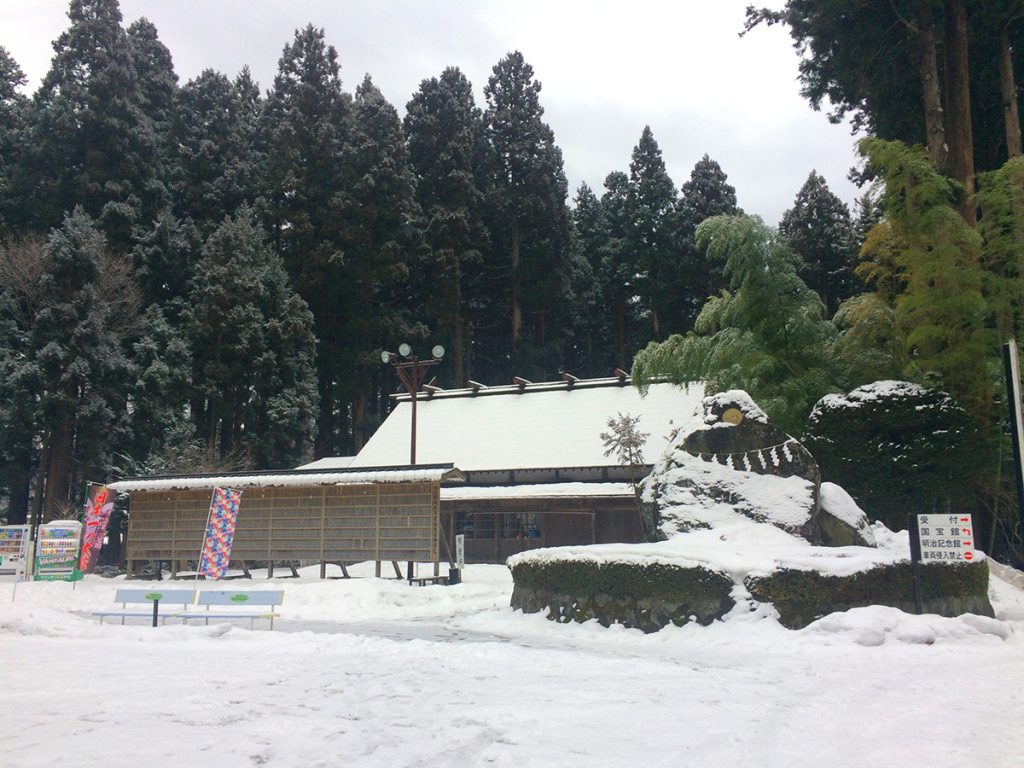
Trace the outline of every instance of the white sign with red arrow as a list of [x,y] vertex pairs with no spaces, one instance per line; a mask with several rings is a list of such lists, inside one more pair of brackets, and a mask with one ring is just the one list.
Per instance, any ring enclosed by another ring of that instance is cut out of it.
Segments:
[[975,559],[973,522],[970,514],[918,514],[918,529],[921,548],[921,559],[922,563],[945,562],[969,562]]

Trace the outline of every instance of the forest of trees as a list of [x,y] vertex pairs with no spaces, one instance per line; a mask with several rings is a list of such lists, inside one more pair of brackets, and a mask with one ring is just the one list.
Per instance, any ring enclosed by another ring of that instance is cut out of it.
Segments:
[[[423,80],[400,114],[368,77],[347,89],[338,53],[314,24],[286,39],[273,82],[264,90],[246,70],[230,75],[209,69],[182,84],[155,26],[144,19],[125,25],[117,0],[73,0],[48,73],[31,97],[17,62],[0,47],[0,514],[13,523],[76,514],[87,482],[129,474],[293,466],[305,459],[356,452],[381,422],[399,382],[378,355],[406,340],[422,351],[442,343],[449,352],[436,372],[442,386],[556,378],[561,370],[588,378],[635,367],[640,378],[702,379],[747,388],[791,431],[799,433],[816,398],[879,378],[903,378],[946,389],[969,410],[1000,454],[998,344],[1019,330],[1024,192],[1015,70],[1024,54],[1020,2],[790,0],[782,10],[748,9],[745,35],[761,24],[785,24],[801,54],[801,87],[814,108],[827,104],[874,138],[863,144],[865,194],[852,213],[813,169],[776,228],[743,214],[724,170],[706,154],[677,186],[649,126],[601,189],[568,189],[562,155],[544,115],[541,81],[519,51],[495,63],[478,105],[473,86],[455,65]],[[980,470],[976,502],[990,510],[1002,482]]]

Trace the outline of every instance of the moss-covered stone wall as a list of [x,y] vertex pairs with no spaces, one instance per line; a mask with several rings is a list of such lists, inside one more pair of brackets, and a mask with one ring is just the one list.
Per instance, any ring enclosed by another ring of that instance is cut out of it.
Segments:
[[[911,564],[905,562],[881,566],[845,577],[827,576],[816,572],[787,569],[778,571],[767,577],[749,577],[744,581],[754,599],[774,605],[784,626],[797,630],[828,613],[872,605],[891,606],[910,613],[915,613]],[[924,612],[947,616],[973,613],[992,617],[994,613],[988,598],[988,568],[985,560],[968,564],[930,564],[921,566],[921,587]]]
[[548,618],[561,622],[597,620],[605,627],[615,623],[649,632],[657,631],[671,623],[680,626],[690,621],[708,624],[727,613],[735,604],[730,595],[733,583],[727,575],[698,566],[687,567],[658,563],[612,563],[580,560],[518,562],[511,568],[514,580],[511,606],[529,613],[547,611]]

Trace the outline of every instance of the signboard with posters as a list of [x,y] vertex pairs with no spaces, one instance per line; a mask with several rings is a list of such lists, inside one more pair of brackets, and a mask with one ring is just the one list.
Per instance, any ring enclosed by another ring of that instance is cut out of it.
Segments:
[[56,521],[39,526],[38,530],[35,559],[34,580],[53,581],[57,580],[74,581],[82,579],[82,573],[78,568],[82,523],[78,521]]
[[13,576],[17,579],[24,578],[27,566],[29,549],[29,525],[12,525],[10,526],[0,526],[0,576]]
[[920,561],[925,564],[936,563],[957,563],[970,562],[975,559],[973,526],[971,514],[950,514],[918,514],[918,533],[920,544]]

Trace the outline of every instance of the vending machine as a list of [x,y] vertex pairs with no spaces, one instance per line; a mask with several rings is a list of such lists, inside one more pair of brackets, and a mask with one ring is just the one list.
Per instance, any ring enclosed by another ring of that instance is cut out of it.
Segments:
[[29,545],[29,525],[11,525],[9,526],[0,526],[0,577],[13,577],[19,580],[25,576],[28,563]]
[[82,529],[82,523],[78,521],[55,521],[40,526],[38,530],[35,556],[34,579],[42,581],[53,581],[57,580],[74,581],[83,578],[78,566]]

